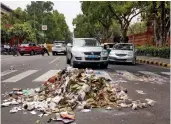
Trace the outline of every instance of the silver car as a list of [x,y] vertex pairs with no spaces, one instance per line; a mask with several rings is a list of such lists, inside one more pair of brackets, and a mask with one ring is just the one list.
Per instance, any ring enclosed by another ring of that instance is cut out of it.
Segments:
[[131,43],[118,43],[116,44],[115,44],[109,55],[109,62],[127,62],[131,63],[135,65],[136,63],[136,52],[135,45]]
[[84,65],[89,64],[100,65],[101,68],[107,68],[108,64],[108,54],[106,50],[102,48],[100,44],[96,39],[92,38],[74,38],[72,43],[68,43],[67,46],[67,53],[66,57],[67,61],[67,64],[71,64],[71,66],[76,67],[78,65]]
[[57,55],[58,53],[62,53],[66,54],[66,46],[65,41],[54,41],[52,48],[52,55]]

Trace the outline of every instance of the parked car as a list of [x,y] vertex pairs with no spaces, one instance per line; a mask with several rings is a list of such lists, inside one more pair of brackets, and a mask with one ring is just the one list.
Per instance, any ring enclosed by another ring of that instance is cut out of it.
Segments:
[[109,49],[112,50],[115,44],[116,43],[105,43],[103,44],[104,48],[108,48],[106,47],[109,46]]
[[34,43],[30,43],[32,42],[26,44],[22,44],[18,47],[18,51],[22,57],[24,54],[36,55],[34,54],[42,54],[42,50],[41,46],[39,46]]
[[131,43],[118,43],[115,45],[114,46],[109,55],[109,62],[127,62],[131,63],[135,65],[136,63],[136,52],[135,45]]
[[66,54],[66,46],[65,41],[54,41],[52,48],[52,55],[57,55],[58,53],[62,53]]
[[93,38],[77,38],[73,39],[72,43],[68,43],[67,46],[67,53],[66,57],[67,61],[67,64],[69,64],[74,67],[77,67],[77,65],[81,65],[92,64],[100,65],[101,68],[107,68],[108,64],[108,55],[107,51],[103,48],[97,40]]

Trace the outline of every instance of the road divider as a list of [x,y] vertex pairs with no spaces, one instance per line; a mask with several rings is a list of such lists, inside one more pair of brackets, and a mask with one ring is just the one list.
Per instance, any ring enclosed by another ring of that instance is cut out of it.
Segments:
[[150,60],[141,59],[137,59],[138,64],[139,63],[143,63],[148,64],[155,65],[163,67],[170,68],[170,64],[156,61]]

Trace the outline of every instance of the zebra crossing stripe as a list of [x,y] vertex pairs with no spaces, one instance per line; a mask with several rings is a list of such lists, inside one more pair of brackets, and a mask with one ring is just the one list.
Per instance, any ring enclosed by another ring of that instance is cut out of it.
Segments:
[[117,73],[121,73],[121,77],[122,76],[128,80],[132,80],[131,81],[138,79],[138,77],[131,73],[127,71],[123,70],[116,70]]
[[7,71],[1,72],[1,77],[9,74],[17,71],[18,70],[5,70]]
[[137,71],[143,74],[148,75],[160,77],[162,77],[162,76],[155,73],[154,73],[147,71]]
[[160,72],[163,74],[167,75],[171,75],[170,72]]
[[59,70],[51,70],[46,73],[37,78],[38,79],[33,80],[33,82],[39,82],[46,81],[52,76],[59,72]]
[[29,70],[27,71],[26,71],[17,75],[3,81],[1,82],[16,82],[34,73],[38,71],[39,70]]

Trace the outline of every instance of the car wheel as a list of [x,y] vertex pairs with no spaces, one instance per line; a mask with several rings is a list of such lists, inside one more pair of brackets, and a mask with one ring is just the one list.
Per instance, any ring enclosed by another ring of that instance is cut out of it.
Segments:
[[19,54],[22,56],[25,54],[21,53]]
[[102,64],[99,66],[103,69],[106,69],[108,67],[108,63],[104,64]]
[[76,64],[74,63],[73,56],[70,61],[70,65],[74,68],[76,68]]
[[53,57],[55,54],[53,51],[52,53]]
[[32,50],[30,53],[31,56],[34,55],[34,51]]
[[66,55],[66,52],[64,52],[64,55]]
[[70,64],[70,61],[66,55],[67,64]]

